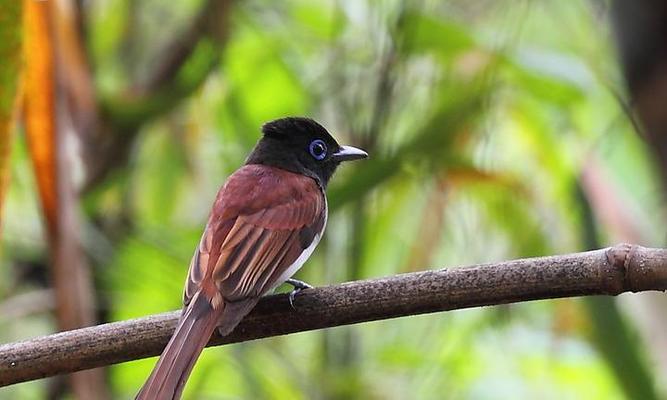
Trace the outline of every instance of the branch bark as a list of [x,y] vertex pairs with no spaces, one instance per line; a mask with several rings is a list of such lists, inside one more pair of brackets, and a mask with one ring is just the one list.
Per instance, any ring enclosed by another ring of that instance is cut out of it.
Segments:
[[[231,334],[225,337],[213,336],[208,346],[219,345],[336,326],[441,311],[542,299],[595,295],[617,295],[621,293],[654,290],[667,291],[667,249],[655,249],[621,243],[614,247],[587,252],[503,262],[498,263],[404,274],[378,279],[359,281],[305,290],[296,298],[294,311],[290,308],[286,294],[265,297]],[[180,313],[176,311],[141,318],[75,330],[21,342],[0,346],[0,386],[158,355],[169,340]]]

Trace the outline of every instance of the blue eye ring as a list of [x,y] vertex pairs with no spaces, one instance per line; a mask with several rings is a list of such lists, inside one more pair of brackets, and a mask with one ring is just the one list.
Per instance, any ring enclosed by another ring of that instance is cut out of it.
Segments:
[[309,151],[312,157],[318,160],[323,160],[327,155],[327,148],[326,144],[323,140],[317,139],[311,142],[309,146]]

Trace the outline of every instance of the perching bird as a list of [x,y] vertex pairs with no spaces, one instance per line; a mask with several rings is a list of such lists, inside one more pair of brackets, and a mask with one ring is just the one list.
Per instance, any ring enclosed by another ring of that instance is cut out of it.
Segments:
[[320,240],[327,221],[327,204],[325,193],[328,181],[340,163],[344,161],[366,158],[368,153],[350,146],[340,146],[326,129],[312,119],[295,117],[289,117],[266,123],[262,128],[263,136],[258,142],[243,166],[233,173],[219,191],[200,242],[191,261],[184,292],[184,307],[176,329],[149,378],[137,395],[137,399],[178,399],[197,359],[216,328],[222,336],[229,334],[241,320],[257,303],[262,296],[286,281],[296,288],[290,295],[290,302],[298,291],[309,286],[305,283],[290,279],[309,257]]

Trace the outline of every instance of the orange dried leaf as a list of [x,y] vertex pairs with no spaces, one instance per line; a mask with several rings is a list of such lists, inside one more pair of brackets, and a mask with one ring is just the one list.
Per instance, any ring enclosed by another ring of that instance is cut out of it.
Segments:
[[26,63],[24,73],[24,116],[26,135],[35,171],[39,194],[50,234],[55,233],[56,229],[58,202],[56,175],[56,120],[55,97],[55,77],[54,46],[49,25],[49,7],[48,2],[29,0],[24,0],[24,46]]
[[493,184],[512,189],[517,193],[523,195],[527,195],[526,189],[517,178],[501,172],[493,171],[487,171],[473,167],[451,168],[445,177],[448,183],[454,186],[461,186],[475,184]]

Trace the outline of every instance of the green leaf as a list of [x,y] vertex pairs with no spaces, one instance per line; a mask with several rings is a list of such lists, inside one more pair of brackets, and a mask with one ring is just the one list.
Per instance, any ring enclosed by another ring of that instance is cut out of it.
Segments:
[[16,100],[19,77],[19,71],[22,61],[21,51],[22,39],[21,31],[22,27],[22,1],[16,0],[0,0],[0,59],[4,61],[0,66],[0,216],[2,212],[9,179],[10,161],[10,154],[12,139],[12,129],[14,106]]
[[476,43],[469,30],[465,27],[453,21],[441,17],[437,18],[434,16],[423,13],[409,12],[404,15],[404,20],[402,24],[406,27],[405,39],[401,47],[401,51],[408,55],[415,53],[420,53],[429,52],[441,56],[445,59],[474,47]]
[[344,204],[367,193],[388,179],[400,173],[406,165],[423,163],[428,165],[437,164],[444,166],[450,165],[454,166],[462,162],[460,155],[454,153],[453,143],[455,139],[465,132],[465,128],[477,116],[484,92],[474,88],[469,88],[470,94],[459,98],[450,98],[443,96],[436,102],[437,106],[423,125],[419,127],[411,138],[400,146],[391,154],[370,154],[369,160],[365,161],[351,178],[341,184],[337,184],[328,191],[328,195],[332,209],[339,207]]

